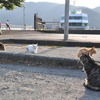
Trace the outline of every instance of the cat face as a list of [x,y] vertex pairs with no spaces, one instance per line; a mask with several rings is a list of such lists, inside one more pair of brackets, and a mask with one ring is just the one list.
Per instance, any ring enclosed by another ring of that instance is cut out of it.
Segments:
[[96,49],[97,48],[93,47],[89,50],[90,57],[91,56],[94,54],[96,54]]
[[31,44],[34,46],[38,46],[38,42],[37,44]]

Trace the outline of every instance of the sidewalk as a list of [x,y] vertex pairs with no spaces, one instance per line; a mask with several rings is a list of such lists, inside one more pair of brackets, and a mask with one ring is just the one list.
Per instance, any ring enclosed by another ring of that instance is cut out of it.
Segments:
[[[24,30],[19,30],[15,31],[13,30],[9,30],[5,33],[7,34],[3,33],[4,34],[0,35],[0,40],[3,39],[18,39],[33,40],[47,40],[50,41],[48,40],[59,41],[63,41],[64,39],[64,34],[50,33],[44,33],[31,30],[32,31]],[[78,42],[87,42],[96,43],[100,43],[100,35],[89,35],[75,34],[69,34],[68,36],[68,40],[65,42],[69,41]]]
[[[19,63],[38,65],[58,66],[62,67],[67,66],[71,66],[77,68],[80,66],[79,60],[77,56],[77,53],[79,49],[83,46],[87,45],[91,47],[91,45],[96,46],[96,45],[100,45],[99,42],[100,42],[99,38],[100,36],[98,35],[69,35],[69,40],[67,41],[63,41],[63,34],[54,34],[42,33],[33,31],[33,33],[25,32],[24,33],[20,32],[16,34],[11,34],[13,33],[6,35],[2,35],[0,36],[0,40],[5,39],[13,39],[12,43],[10,44],[7,44],[7,41],[5,45],[6,47],[6,51],[0,53],[1,58],[2,58],[1,62],[8,62],[9,59],[10,64],[12,61],[15,62]],[[39,45],[38,53],[36,54],[29,53],[25,53],[25,49],[26,45],[32,43],[36,43],[36,41]],[[100,61],[100,48],[97,48],[97,54],[92,57],[97,61]],[[59,46],[54,46],[54,42],[56,44],[62,44]],[[49,46],[47,45],[51,43],[51,46]],[[18,44],[12,44],[13,43],[20,43]],[[95,40],[93,41],[91,43],[91,40]],[[83,42],[84,44],[84,45],[82,44]],[[6,61],[3,60],[6,59]],[[23,44],[26,43],[28,44]],[[79,44],[78,46],[76,45]],[[43,45],[44,44],[46,45]]]

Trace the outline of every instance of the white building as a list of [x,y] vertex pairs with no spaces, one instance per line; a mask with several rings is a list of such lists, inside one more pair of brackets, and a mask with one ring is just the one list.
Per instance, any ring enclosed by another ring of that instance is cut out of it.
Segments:
[[[76,12],[76,10],[72,10],[69,15],[69,29],[89,29],[88,19],[88,15],[86,13],[82,13],[82,11],[81,10],[77,10]],[[60,28],[63,28],[64,30],[64,18],[65,20],[64,16],[64,14],[61,18],[60,23]]]

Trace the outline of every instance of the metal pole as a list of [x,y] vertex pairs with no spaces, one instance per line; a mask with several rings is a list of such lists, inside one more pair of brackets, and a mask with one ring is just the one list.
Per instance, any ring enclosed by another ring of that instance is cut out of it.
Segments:
[[64,31],[64,40],[68,40],[69,27],[69,0],[65,0],[65,18]]
[[23,27],[25,30],[25,7],[23,7]]

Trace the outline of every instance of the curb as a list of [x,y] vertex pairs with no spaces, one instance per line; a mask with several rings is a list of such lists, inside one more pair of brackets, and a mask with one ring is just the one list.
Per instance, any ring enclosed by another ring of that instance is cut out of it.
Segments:
[[[19,64],[31,66],[42,66],[61,68],[68,68],[77,69],[82,68],[82,66],[79,60],[77,59],[69,59],[65,58],[53,57],[39,56],[33,55],[23,54],[17,53],[1,52],[0,55],[0,63],[7,64],[5,63],[10,64]],[[94,46],[97,47],[95,48],[100,47],[100,43],[83,42],[78,42],[62,41],[55,41],[39,40],[28,40],[22,39],[24,40],[20,39],[8,39],[4,40],[0,40],[0,42],[7,43],[25,44],[29,44],[38,43],[40,45],[50,45],[63,46],[76,47],[74,46],[86,47],[90,47]]]
[[61,41],[47,40],[32,40],[18,39],[6,39],[4,40],[0,40],[0,42],[7,43],[11,43],[24,44],[33,44],[38,43],[40,45],[49,45],[62,46],[66,46],[73,47],[77,46],[82,47],[91,47],[95,46],[96,48],[100,48],[100,43],[90,42],[82,42],[68,41]]
[[[100,30],[69,30],[69,34],[88,34],[95,35],[93,34],[98,35],[96,34],[100,35]],[[37,30],[37,32],[47,33],[46,34],[50,33],[53,34],[51,33],[55,34],[53,33],[62,34],[64,33],[64,30],[62,29],[58,30]]]
[[19,65],[20,64],[30,66],[40,66],[51,67],[55,68],[53,67],[60,68],[66,68],[77,69],[82,68],[82,65],[81,65],[79,60],[75,59],[60,58],[56,57],[50,57],[40,56],[32,55],[22,54],[18,53],[18,54],[13,53],[1,52],[0,55],[0,63],[5,64],[18,64]]

